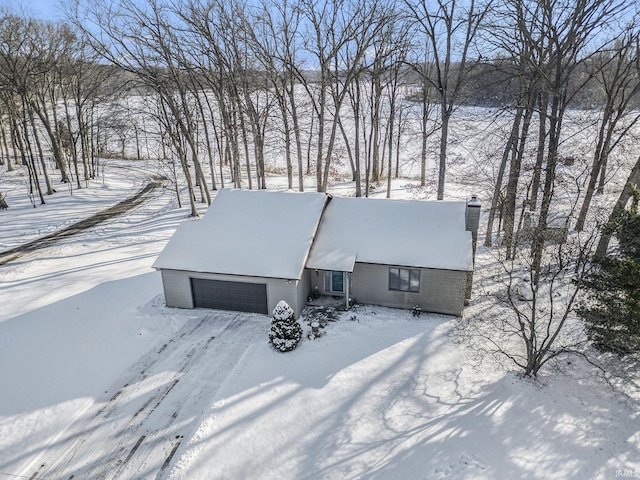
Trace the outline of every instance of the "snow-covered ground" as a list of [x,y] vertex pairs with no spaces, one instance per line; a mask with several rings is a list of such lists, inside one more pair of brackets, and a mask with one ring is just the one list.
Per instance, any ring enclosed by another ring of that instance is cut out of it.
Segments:
[[[255,315],[164,308],[160,277],[150,266],[187,211],[174,208],[174,196],[168,189],[130,213],[30,257],[0,267],[0,478],[59,478],[282,479],[356,478],[401,479],[469,478],[602,479],[640,475],[640,425],[638,401],[615,392],[580,359],[546,371],[539,383],[523,380],[503,367],[474,364],[466,347],[456,341],[458,318],[424,314],[418,319],[406,311],[360,306],[328,325],[322,338],[304,340],[297,350],[286,354],[274,352],[265,341],[269,318]],[[21,207],[9,197],[11,209],[0,213],[2,250],[124,199],[142,184],[107,167],[105,177],[91,187],[89,209],[63,191],[53,196],[46,207]],[[478,256],[476,279],[482,278],[489,256]],[[464,315],[481,315],[481,304],[473,300]],[[400,192],[406,182],[399,181],[394,192]]]

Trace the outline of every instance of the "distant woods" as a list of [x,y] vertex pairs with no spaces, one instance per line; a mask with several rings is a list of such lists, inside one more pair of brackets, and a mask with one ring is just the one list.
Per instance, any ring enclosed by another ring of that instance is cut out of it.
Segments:
[[450,119],[461,105],[493,107],[509,130],[501,139],[500,153],[481,161],[496,163],[489,186],[482,186],[490,214],[485,243],[491,245],[498,228],[508,252],[512,247],[525,210],[535,213],[534,245],[542,246],[556,179],[565,115],[570,108],[593,111],[598,132],[576,218],[576,229],[583,229],[593,196],[604,189],[609,178],[609,157],[636,126],[639,98],[638,24],[630,3],[617,0],[554,1],[430,0],[397,2],[389,0],[262,0],[247,3],[235,0],[121,0],[80,0],[68,8],[66,22],[54,23],[25,18],[5,10],[0,16],[0,160],[5,169],[24,168],[34,203],[42,203],[60,187],[80,189],[98,174],[101,159],[110,157],[157,158],[174,184],[179,202],[187,197],[193,217],[198,215],[197,203],[211,201],[211,191],[222,187],[267,188],[269,170],[276,158],[290,189],[304,190],[306,179],[313,179],[317,191],[326,191],[336,169],[350,171],[358,197],[386,180],[389,196],[392,178],[401,175],[406,138],[418,139],[419,148],[410,158],[421,186],[434,185],[437,199],[446,199],[451,147]]

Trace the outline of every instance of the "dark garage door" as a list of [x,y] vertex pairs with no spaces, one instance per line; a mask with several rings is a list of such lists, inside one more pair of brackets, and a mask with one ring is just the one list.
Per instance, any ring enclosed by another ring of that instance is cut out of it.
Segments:
[[266,284],[226,281],[205,279],[191,278],[191,287],[194,307],[257,313],[268,314],[267,301]]

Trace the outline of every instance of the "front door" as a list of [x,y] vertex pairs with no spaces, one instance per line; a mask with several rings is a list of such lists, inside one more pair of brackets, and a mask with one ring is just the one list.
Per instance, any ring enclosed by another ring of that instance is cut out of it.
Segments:
[[331,290],[334,292],[344,292],[344,276],[343,272],[331,271]]

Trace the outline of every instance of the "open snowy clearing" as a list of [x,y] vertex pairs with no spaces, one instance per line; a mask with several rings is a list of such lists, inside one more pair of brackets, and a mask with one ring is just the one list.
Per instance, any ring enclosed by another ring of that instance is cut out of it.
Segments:
[[[304,341],[296,351],[281,355],[266,344],[268,317],[205,311],[184,311],[163,307],[160,277],[149,267],[187,211],[174,209],[172,193],[164,192],[128,214],[39,253],[37,257],[0,266],[0,478],[70,478],[144,478],[199,479],[222,478],[419,478],[547,478],[604,479],[640,474],[640,437],[637,401],[613,392],[588,366],[577,360],[547,371],[540,384],[524,381],[501,367],[472,366],[466,349],[454,340],[458,318],[424,314],[418,319],[405,311],[360,306],[327,326],[324,337]],[[2,218],[5,247],[25,241],[24,231],[49,230],[43,215],[20,217],[25,227],[11,230]],[[127,187],[113,177],[123,193],[94,201],[97,211],[126,197]],[[480,254],[476,276],[481,279],[488,258]],[[474,301],[464,315],[480,314],[481,305]],[[79,217],[63,217],[62,209],[55,222],[62,225]],[[130,184],[128,194],[141,186]]]

